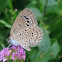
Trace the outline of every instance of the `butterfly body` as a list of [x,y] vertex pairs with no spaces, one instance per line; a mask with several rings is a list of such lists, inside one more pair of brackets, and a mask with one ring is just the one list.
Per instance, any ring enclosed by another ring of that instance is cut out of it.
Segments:
[[38,45],[38,42],[39,44],[41,39],[42,41],[42,30],[38,27],[37,22],[34,15],[30,10],[26,9],[24,9],[24,10],[20,12],[20,13],[17,17],[12,27],[10,34],[11,34],[9,38],[10,38],[12,44],[16,45],[16,46],[20,45],[25,49],[29,51],[31,50],[30,47],[34,47]]

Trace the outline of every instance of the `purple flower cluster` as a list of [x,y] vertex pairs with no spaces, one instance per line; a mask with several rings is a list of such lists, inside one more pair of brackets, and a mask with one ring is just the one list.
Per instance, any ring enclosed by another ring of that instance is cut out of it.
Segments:
[[8,59],[4,57],[10,56],[11,50],[7,50],[10,48],[3,48],[2,52],[1,50],[0,53],[0,61],[3,60],[3,62],[4,62]]
[[26,53],[22,47],[21,46],[17,46],[13,45],[9,48],[11,48],[10,50],[7,46],[7,48],[3,48],[2,52],[1,50],[0,53],[0,61],[3,60],[3,62],[4,62],[9,59],[11,58],[13,60],[25,60],[26,58]]
[[20,59],[18,60],[23,60],[21,59],[25,60],[25,56],[26,56],[24,49],[20,46],[18,46],[18,47],[13,45],[11,48],[13,50],[15,50],[15,52],[13,52],[12,57],[13,60]]

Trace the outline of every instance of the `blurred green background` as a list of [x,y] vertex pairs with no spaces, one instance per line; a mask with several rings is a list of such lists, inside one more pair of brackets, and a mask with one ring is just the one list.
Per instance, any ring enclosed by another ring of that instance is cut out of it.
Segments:
[[[25,62],[62,62],[62,0],[0,0],[0,51],[1,49],[2,51],[3,47],[7,47],[8,45],[5,39],[1,39],[4,38],[8,39],[6,38],[8,38],[10,33],[11,27],[18,14],[25,8],[27,8],[32,11],[35,15],[37,19],[38,23],[38,24],[43,30],[43,37],[42,41],[37,47],[31,48],[33,50],[29,52],[27,50],[26,53],[26,58]],[[13,61],[8,61],[11,62]]]

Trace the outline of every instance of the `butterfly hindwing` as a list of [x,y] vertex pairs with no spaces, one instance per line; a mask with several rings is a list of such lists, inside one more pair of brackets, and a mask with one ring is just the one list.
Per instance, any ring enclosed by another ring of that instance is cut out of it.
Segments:
[[[28,48],[33,47],[34,47],[38,45],[38,43],[40,43],[41,38],[42,40],[42,30],[37,26],[31,26],[27,27],[21,30],[19,30],[16,34],[13,39],[16,41],[18,41],[18,42],[21,46],[27,50],[26,47]],[[29,50],[30,49],[28,49],[28,50]]]
[[33,25],[37,25],[37,22],[34,15],[30,10],[26,9],[24,9],[24,10],[20,12],[15,21],[12,27],[10,34],[16,33],[19,29],[23,29],[27,26]]

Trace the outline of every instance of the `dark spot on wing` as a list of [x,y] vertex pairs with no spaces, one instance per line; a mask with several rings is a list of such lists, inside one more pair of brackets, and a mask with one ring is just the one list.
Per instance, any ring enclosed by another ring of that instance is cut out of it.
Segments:
[[23,39],[23,38],[22,37],[22,39]]
[[30,19],[25,16],[24,17],[26,19]]
[[30,42],[30,39],[29,40]]
[[22,16],[21,15],[21,17],[22,17]]
[[30,41],[29,44],[31,43]]
[[33,42],[33,44],[34,44],[34,43]]
[[21,35],[21,34],[20,33],[20,35]]
[[25,44],[26,46],[26,43]]
[[28,23],[30,22],[28,21],[27,21]]
[[32,38],[31,37],[31,39],[32,39]]
[[29,26],[28,23],[27,26]]
[[28,32],[27,31],[27,33],[28,33]]
[[33,34],[33,33],[32,32],[32,34]]
[[34,41],[36,41],[35,39]]
[[18,25],[21,27],[21,24]]
[[25,31],[27,31],[26,29]]
[[36,31],[34,29],[33,27],[33,31]]
[[29,29],[31,29],[30,26]]
[[37,30],[36,33],[38,33]]
[[13,31],[14,33],[16,29],[14,29]]

